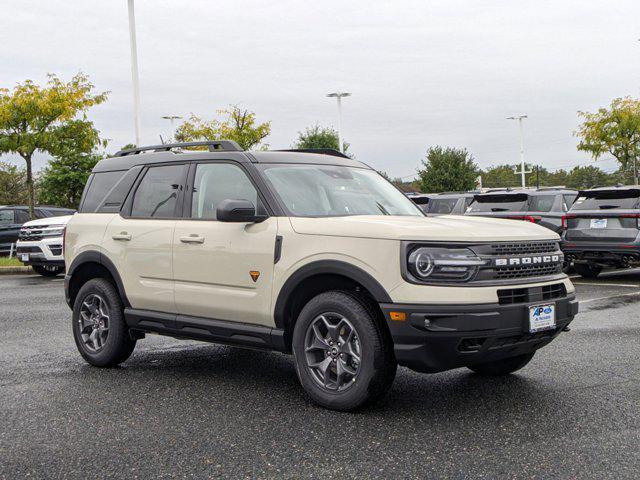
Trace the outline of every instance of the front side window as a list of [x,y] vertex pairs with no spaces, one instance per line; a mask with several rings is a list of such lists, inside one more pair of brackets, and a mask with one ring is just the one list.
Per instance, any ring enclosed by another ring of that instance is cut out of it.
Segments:
[[256,208],[258,205],[257,191],[243,170],[236,165],[224,163],[206,163],[197,165],[192,192],[191,213],[192,218],[215,220],[217,207],[224,199],[250,200]]
[[414,203],[376,172],[368,169],[338,166],[318,165],[264,164],[259,166],[283,205],[291,216],[318,217],[364,215],[385,215],[424,216]]
[[30,219],[29,214],[27,211],[23,210],[16,210],[15,213],[15,219],[16,223],[21,224],[28,222]]
[[7,226],[15,224],[14,217],[14,210],[0,210],[0,226]]
[[174,216],[179,191],[184,175],[184,165],[168,165],[149,168],[136,190],[133,200],[131,214],[132,217],[144,218],[170,218]]

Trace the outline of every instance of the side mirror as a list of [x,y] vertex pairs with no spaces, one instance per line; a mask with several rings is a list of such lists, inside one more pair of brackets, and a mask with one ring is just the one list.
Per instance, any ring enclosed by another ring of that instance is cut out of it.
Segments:
[[255,223],[263,221],[268,217],[265,215],[258,215],[252,202],[245,199],[225,199],[219,203],[215,213],[218,221],[226,222],[249,223]]

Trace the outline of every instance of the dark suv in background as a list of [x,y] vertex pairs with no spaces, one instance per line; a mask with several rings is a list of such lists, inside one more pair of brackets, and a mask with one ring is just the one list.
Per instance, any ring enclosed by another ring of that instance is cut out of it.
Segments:
[[467,210],[466,215],[523,220],[541,225],[558,233],[562,233],[563,223],[562,219],[576,199],[578,192],[574,190],[556,187],[542,187],[537,189],[515,189],[491,190],[474,196],[474,200]]
[[429,202],[426,212],[428,216],[451,215],[463,215],[473,200],[475,195],[477,192],[447,192],[433,195]]
[[575,270],[584,277],[595,279],[605,266],[619,268],[636,267],[640,265],[640,186],[619,186],[617,187],[604,187],[581,191],[571,209],[564,217],[563,249],[567,258],[573,261]]
[[[11,249],[11,245],[15,243],[18,239],[19,233],[22,225],[30,220],[28,206],[20,205],[15,206],[0,206],[0,255],[8,255]],[[73,214],[75,211],[70,209],[45,206],[37,206],[34,211],[36,219],[50,217]]]

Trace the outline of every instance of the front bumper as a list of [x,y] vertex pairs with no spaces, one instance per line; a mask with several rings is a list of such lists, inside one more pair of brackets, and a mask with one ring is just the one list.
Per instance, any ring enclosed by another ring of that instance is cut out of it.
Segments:
[[[497,360],[534,351],[548,344],[571,322],[578,311],[578,303],[574,295],[570,294],[562,298],[526,303],[504,305],[496,304],[459,305],[380,304],[393,338],[395,355],[399,364],[420,372],[435,372]],[[536,333],[529,333],[529,305],[556,304],[556,328]],[[405,313],[406,319],[402,321],[392,320],[390,316],[391,311]]]
[[18,241],[16,244],[16,256],[24,265],[59,266],[65,267],[64,259],[62,252],[62,238],[56,237],[46,239],[37,241]]

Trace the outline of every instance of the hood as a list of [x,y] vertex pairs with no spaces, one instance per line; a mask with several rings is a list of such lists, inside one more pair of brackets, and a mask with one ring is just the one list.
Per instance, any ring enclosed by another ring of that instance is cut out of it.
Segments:
[[400,216],[353,216],[318,218],[290,217],[293,230],[300,234],[399,240],[439,241],[464,242],[495,241],[559,240],[558,235],[546,228],[528,222],[480,217],[474,217],[445,215],[436,217]]
[[62,226],[66,225],[68,221],[72,218],[72,215],[64,215],[66,216],[61,216],[47,217],[26,222],[22,226],[33,226],[54,225],[58,225]]

